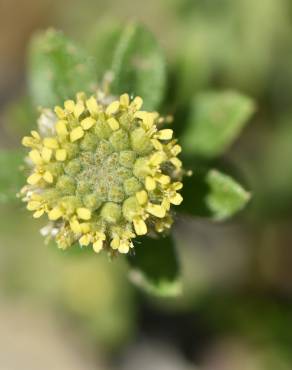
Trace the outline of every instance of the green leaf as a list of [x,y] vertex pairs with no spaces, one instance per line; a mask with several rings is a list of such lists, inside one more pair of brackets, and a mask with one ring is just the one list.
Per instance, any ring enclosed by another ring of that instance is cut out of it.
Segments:
[[25,182],[24,176],[21,171],[21,167],[23,164],[23,154],[21,151],[11,150],[7,151],[1,150],[0,153],[0,169],[1,167],[0,176],[0,204],[17,200],[16,195],[24,184]]
[[131,267],[130,278],[135,284],[144,289],[149,293],[159,296],[175,296],[181,293],[181,285],[179,267],[173,238],[170,236],[165,237],[161,237],[158,239],[154,239],[147,237],[140,238],[140,242],[135,246],[134,255],[128,257],[128,260]]
[[197,169],[191,177],[185,179],[182,193],[184,200],[180,208],[181,211],[199,217],[208,217],[218,221],[223,221],[233,216],[244,208],[250,199],[250,193],[245,190],[241,185],[229,176],[215,169],[209,170],[201,170]]
[[197,155],[201,157],[212,158],[222,154],[233,142],[236,139],[254,111],[254,105],[251,99],[238,93],[230,91],[224,92],[208,92],[200,94],[194,99],[191,109],[189,121],[181,141],[185,155]]
[[209,186],[210,191],[206,198],[206,202],[213,215],[213,218],[217,220],[224,220],[230,217],[236,213],[243,209],[243,208],[250,199],[250,193],[244,190],[242,186],[240,185],[229,176],[222,173],[216,170],[209,171],[207,176],[206,181]]
[[111,69],[114,76],[112,87],[112,92],[115,94],[127,93],[140,96],[144,99],[144,108],[149,110],[157,108],[163,99],[166,79],[165,64],[162,52],[158,44],[152,34],[142,26],[137,24],[130,24],[121,31],[120,36],[115,48],[113,56]]
[[57,104],[62,104],[63,101],[69,98],[74,98],[77,92],[82,91],[89,93],[93,92],[96,85],[96,76],[94,60],[61,33],[51,29],[38,35],[33,38],[30,46],[28,78],[29,86],[33,101],[36,105],[40,105],[46,107],[52,107]]
[[5,121],[4,119],[5,130],[15,139],[19,140],[24,136],[30,131],[34,129],[37,118],[37,110],[33,106],[31,100],[28,96],[24,95],[11,102],[5,109]]
[[110,72],[111,70],[114,53],[120,39],[120,37],[123,31],[123,26],[119,22],[115,21],[107,21],[101,24],[100,25],[100,21],[97,26],[93,31],[89,38],[89,43],[88,47],[91,53],[94,57],[96,61],[95,67],[98,80],[98,82],[102,82],[106,72]]

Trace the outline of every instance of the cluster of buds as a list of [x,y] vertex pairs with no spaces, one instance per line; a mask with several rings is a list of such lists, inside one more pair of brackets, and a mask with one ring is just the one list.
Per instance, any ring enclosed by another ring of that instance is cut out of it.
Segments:
[[60,248],[66,249],[77,242],[82,246],[92,245],[95,252],[106,249],[113,253],[128,253],[133,246],[133,240],[136,236],[163,232],[172,225],[171,205],[179,205],[182,201],[182,197],[178,192],[182,187],[182,163],[178,158],[181,148],[173,137],[173,130],[162,127],[166,120],[157,113],[141,110],[143,102],[140,97],[135,97],[132,101],[126,93],[118,99],[107,103],[94,96],[88,97],[83,93],[78,93],[76,100],[66,100],[63,107],[55,107],[54,112],[47,109],[43,111],[39,121],[39,132],[33,130],[30,136],[23,138],[23,145],[30,148],[27,159],[30,172],[25,185],[20,194],[35,218],[47,215],[49,223],[41,232],[47,236],[55,238]]

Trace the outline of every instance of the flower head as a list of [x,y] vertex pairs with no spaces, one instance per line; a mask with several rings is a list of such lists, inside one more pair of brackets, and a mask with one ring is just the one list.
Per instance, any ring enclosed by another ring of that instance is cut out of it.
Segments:
[[28,159],[30,166],[30,173],[27,179],[27,184],[21,191],[21,195],[35,218],[46,214],[50,222],[41,232],[55,238],[60,248],[66,248],[77,242],[83,246],[92,245],[95,252],[107,249],[113,252],[127,253],[133,246],[132,240],[138,235],[143,235],[152,232],[162,232],[170,227],[172,222],[171,205],[181,204],[182,198],[178,192],[182,186],[181,179],[182,175],[181,162],[177,157],[181,149],[173,137],[173,130],[161,127],[165,121],[158,113],[141,110],[143,102],[139,96],[131,101],[127,93],[108,104],[92,96],[88,99],[84,93],[78,93],[75,101],[66,100],[63,107],[56,106],[54,111],[44,110],[38,122],[40,133],[32,131],[31,136],[23,138],[23,145],[30,148]]

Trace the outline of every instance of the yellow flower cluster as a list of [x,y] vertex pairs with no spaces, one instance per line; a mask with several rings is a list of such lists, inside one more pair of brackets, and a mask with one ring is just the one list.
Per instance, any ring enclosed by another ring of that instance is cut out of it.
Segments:
[[66,100],[63,107],[57,106],[50,115],[51,122],[46,122],[47,134],[32,131],[31,136],[23,138],[22,145],[31,148],[28,157],[31,171],[27,179],[27,184],[21,191],[21,195],[36,219],[46,213],[50,222],[43,233],[55,238],[59,246],[64,249],[77,242],[84,247],[92,244],[95,253],[104,249],[126,253],[133,247],[132,239],[139,235],[144,235],[151,232],[162,232],[172,225],[171,204],[178,205],[182,202],[182,197],[178,192],[182,187],[182,164],[178,158],[181,148],[173,137],[173,130],[160,127],[166,122],[158,113],[141,110],[143,102],[139,96],[131,101],[127,93],[108,104],[100,101],[94,96],[87,98],[84,93],[78,93],[75,101]]

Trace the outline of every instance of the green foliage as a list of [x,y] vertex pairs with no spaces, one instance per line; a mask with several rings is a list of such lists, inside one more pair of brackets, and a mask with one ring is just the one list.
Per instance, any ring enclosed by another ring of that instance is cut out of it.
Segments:
[[[62,104],[65,99],[73,98],[79,90],[89,94],[94,92],[98,85],[109,88],[109,93],[115,95],[126,93],[141,96],[144,102],[143,110],[157,110],[165,97],[166,73],[164,56],[157,42],[151,33],[141,25],[133,22],[125,26],[118,23],[108,23],[97,28],[90,39],[88,52],[83,50],[59,32],[52,30],[40,33],[34,37],[30,46],[28,80],[33,106],[39,105],[49,107]],[[195,167],[194,160],[203,158],[209,160],[224,153],[236,138],[254,111],[254,105],[251,99],[238,93],[230,91],[221,92],[209,91],[198,95],[193,99],[186,129],[182,136],[181,141],[185,157],[191,160],[191,167]],[[202,170],[196,168],[193,176],[185,178],[183,192],[184,201],[180,209],[192,215],[208,217],[218,221],[230,218],[244,207],[251,196],[237,182],[227,175],[208,168]],[[146,237],[140,238],[141,248],[138,242],[134,250],[135,255],[127,257],[131,268],[131,279],[138,285],[150,293],[161,296],[175,296],[181,292],[180,272],[173,239],[171,235],[164,238],[153,239]],[[13,199],[23,183],[19,169],[22,154],[2,152],[0,162],[5,169],[0,176],[1,201]],[[182,85],[172,94],[178,107],[182,108],[188,100],[180,96],[183,89],[188,97],[193,91],[187,87],[188,77],[193,67],[185,75],[186,90]],[[28,122],[34,114],[29,108],[30,100],[23,102],[24,108],[14,114],[23,115]],[[74,256],[82,249],[71,250]],[[199,87],[204,79],[204,75],[198,83]],[[178,120],[182,128],[184,122]],[[195,52],[200,54],[200,48]]]
[[182,203],[181,210],[191,215],[203,217],[209,217],[218,221],[222,221],[231,217],[244,208],[250,198],[250,195],[242,186],[229,176],[214,169],[210,170],[206,169],[197,169],[191,177],[185,178],[183,192],[183,196],[186,201]]
[[8,105],[7,109],[5,111],[5,122],[4,120],[5,130],[14,137],[16,136],[19,141],[25,135],[31,130],[35,128],[37,118],[37,111],[33,106],[31,100],[28,96],[21,96],[20,98]]
[[0,153],[0,169],[1,167],[0,176],[0,204],[16,200],[16,195],[25,182],[23,174],[20,170],[23,163],[23,152],[14,150],[7,151],[1,150]]
[[36,105],[40,105],[46,107],[53,107],[54,105],[61,104],[65,99],[74,98],[77,92],[81,90],[87,93],[93,92],[96,85],[96,75],[93,60],[78,46],[68,39],[60,32],[49,30],[36,35],[32,40],[30,47],[28,76],[29,86],[33,101]]
[[97,62],[96,66],[99,79],[102,79],[106,71],[113,73],[113,80],[110,89],[113,94],[121,94],[125,92],[143,97],[144,105],[144,109],[157,109],[163,99],[166,81],[166,75],[164,57],[162,52],[157,42],[151,33],[147,29],[140,25],[135,23],[131,23],[124,27],[119,25],[105,26],[101,29],[97,30],[91,47]]
[[90,38],[88,47],[91,53],[95,59],[95,67],[97,75],[98,81],[101,82],[105,76],[105,73],[111,70],[112,63],[117,44],[118,44],[123,27],[119,22],[107,22],[103,24],[99,24],[94,29]]
[[198,94],[194,100],[192,105],[189,120],[187,127],[182,137],[182,143],[185,154],[194,155],[210,158],[220,155],[227,149],[238,136],[240,132],[250,117],[254,110],[254,105],[251,99],[238,93],[229,91],[223,92],[209,92]]
[[30,49],[29,68],[29,84],[32,97],[35,104],[48,107],[61,103],[65,99],[74,97],[77,91],[81,90],[87,93],[93,92],[97,85],[98,79],[100,83],[106,72],[112,72],[114,77],[110,89],[113,94],[126,93],[143,96],[145,109],[156,109],[163,99],[166,78],[164,58],[161,50],[152,34],[142,26],[133,23],[125,27],[116,26],[99,31],[91,46],[94,57],[90,56],[61,33],[53,30],[38,34],[32,41]]
[[168,236],[163,238],[155,239],[144,237],[140,239],[141,246],[137,243],[135,250],[135,255],[127,257],[131,268],[131,280],[137,285],[141,287],[150,293],[161,296],[175,296],[181,292],[181,287],[179,266],[175,249],[174,240],[172,236]]
[[224,220],[230,217],[242,209],[250,199],[250,194],[244,190],[242,186],[240,185],[230,177],[216,170],[210,170],[207,176],[206,181],[209,186],[210,191],[206,198],[206,203],[208,207],[211,211],[214,219],[219,220]]
[[135,24],[131,24],[124,28],[114,52],[112,64],[112,70],[114,74],[113,88],[113,92],[118,94],[127,91],[128,93],[138,95],[144,98],[144,109],[156,109],[161,102],[163,96],[165,84],[165,65],[163,55],[156,41],[150,32],[140,25]]

